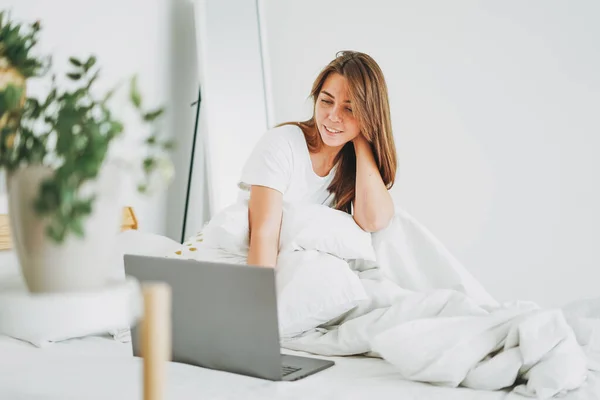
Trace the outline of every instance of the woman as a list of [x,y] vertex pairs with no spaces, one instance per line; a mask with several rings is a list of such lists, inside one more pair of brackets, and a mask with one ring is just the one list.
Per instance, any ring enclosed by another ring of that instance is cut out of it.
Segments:
[[314,82],[311,93],[314,103],[313,117],[307,121],[285,123],[266,133],[256,147],[243,169],[240,187],[250,190],[248,214],[250,231],[250,240],[247,264],[274,268],[276,262],[284,202],[318,202],[352,214],[355,221],[365,231],[374,232],[386,227],[394,216],[394,204],[388,191],[394,182],[397,163],[395,146],[391,126],[387,89],[381,69],[371,57],[361,52],[343,51],[325,67]]

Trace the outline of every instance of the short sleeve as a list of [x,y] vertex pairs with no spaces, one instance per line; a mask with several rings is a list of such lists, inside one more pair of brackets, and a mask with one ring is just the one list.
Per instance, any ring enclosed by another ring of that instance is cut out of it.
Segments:
[[243,168],[240,181],[238,185],[241,189],[248,190],[253,185],[265,186],[276,190],[284,194],[288,188],[292,174],[293,152],[292,145],[286,132],[277,129],[266,132],[259,141],[246,162]]

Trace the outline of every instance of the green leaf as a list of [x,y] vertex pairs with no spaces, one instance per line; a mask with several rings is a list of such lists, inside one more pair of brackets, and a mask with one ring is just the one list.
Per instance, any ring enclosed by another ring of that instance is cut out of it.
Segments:
[[100,167],[102,162],[92,158],[89,158],[84,161],[80,168],[81,172],[85,178],[92,179],[96,177],[99,172]]
[[133,104],[136,108],[140,109],[142,101],[140,92],[139,91],[137,81],[137,76],[135,76],[131,79],[130,88],[130,98]]
[[114,88],[109,90],[104,96],[101,102],[103,104],[110,100],[116,91],[117,88],[116,87]]
[[163,148],[166,150],[170,150],[174,149],[176,144],[175,141],[176,140],[171,139],[164,142],[163,143]]
[[72,208],[72,204],[74,199],[75,194],[73,190],[69,188],[63,188],[61,192],[61,197],[62,203],[61,205],[65,206],[67,208]]
[[156,164],[156,160],[153,158],[148,157],[143,160],[143,167],[145,172],[147,173],[151,171],[155,166]]
[[51,212],[56,211],[60,203],[60,198],[59,189],[57,185],[54,181],[50,179],[46,179],[41,183],[39,191],[39,195],[34,204],[35,209],[39,214],[43,215],[47,215]]
[[57,89],[55,88],[53,88],[48,95],[45,100],[42,106],[40,107],[44,110],[48,108],[56,98],[57,94]]
[[75,203],[73,207],[74,212],[78,213],[79,215],[83,216],[91,214],[92,210],[92,201],[96,199],[94,197],[83,200],[80,200]]
[[70,228],[78,237],[83,238],[85,234],[84,231],[83,224],[81,218],[74,218],[70,221],[69,226]]
[[83,66],[83,63],[76,58],[74,57],[70,57],[69,59],[70,63],[77,67],[79,67]]
[[0,96],[4,98],[3,104],[7,111],[16,109],[19,105],[22,93],[23,93],[23,87],[18,87],[12,84],[8,84],[3,92],[0,92]]
[[71,79],[76,81],[78,80],[83,76],[79,73],[68,73],[67,76]]
[[144,121],[148,122],[152,122],[154,121],[164,113],[164,108],[159,108],[159,109],[145,113],[143,116]]
[[39,103],[37,99],[32,98],[28,98],[26,102],[26,108],[30,113],[30,118],[36,120],[39,118],[42,111],[42,107]]
[[70,152],[71,148],[71,144],[73,136],[72,134],[68,134],[63,132],[58,135],[56,145],[56,153],[60,155],[68,155]]
[[61,229],[53,225],[50,225],[46,227],[46,233],[54,242],[58,243],[62,243],[64,240],[64,231],[59,230]]
[[87,93],[91,87],[97,79],[99,75],[99,71],[97,70],[94,74],[89,80],[84,90],[86,91],[84,93],[88,94]]
[[59,115],[57,122],[56,130],[57,136],[56,149],[56,153],[65,155],[69,153],[70,151],[73,138],[73,126],[76,122],[76,116],[69,110],[63,110]]
[[92,67],[95,65],[97,60],[95,56],[90,56],[86,62],[84,66],[84,69],[87,71]]
[[124,126],[121,122],[117,121],[112,121],[110,131],[115,135],[117,135],[123,132],[124,128]]

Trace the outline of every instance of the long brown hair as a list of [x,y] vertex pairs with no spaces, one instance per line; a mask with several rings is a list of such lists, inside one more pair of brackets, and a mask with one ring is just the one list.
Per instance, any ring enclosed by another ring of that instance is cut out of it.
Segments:
[[[397,166],[396,150],[391,125],[387,86],[382,71],[376,62],[368,55],[360,52],[350,51],[342,51],[337,53],[336,58],[327,65],[320,73],[314,82],[310,95],[315,105],[323,85],[328,76],[332,73],[337,73],[346,78],[348,83],[350,100],[353,106],[353,113],[359,123],[361,131],[371,145],[376,164],[386,187],[390,189],[394,184]],[[353,142],[347,142],[337,155],[334,164],[337,168],[334,178],[328,189],[335,197],[335,208],[351,214],[351,205],[355,198],[356,164],[356,157]],[[314,153],[319,151],[323,146],[323,142],[316,125],[313,106],[313,116],[308,120],[300,122],[289,122],[278,125],[296,125],[302,129],[310,152]]]

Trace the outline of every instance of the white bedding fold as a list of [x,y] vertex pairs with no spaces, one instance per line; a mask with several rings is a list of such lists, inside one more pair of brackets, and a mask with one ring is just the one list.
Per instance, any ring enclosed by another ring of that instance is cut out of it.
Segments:
[[521,303],[490,309],[479,305],[463,294],[452,290],[437,290],[427,293],[409,292],[395,298],[389,306],[375,309],[353,319],[339,321],[339,325],[319,328],[283,343],[286,348],[326,355],[346,355],[368,353],[380,356],[396,366],[403,378],[453,387],[460,385],[478,389],[497,390],[514,385],[518,376],[528,379],[527,385],[515,388],[519,393],[540,398],[547,398],[578,387],[585,381],[587,367],[586,358],[573,333],[559,310],[539,310],[533,304]]

